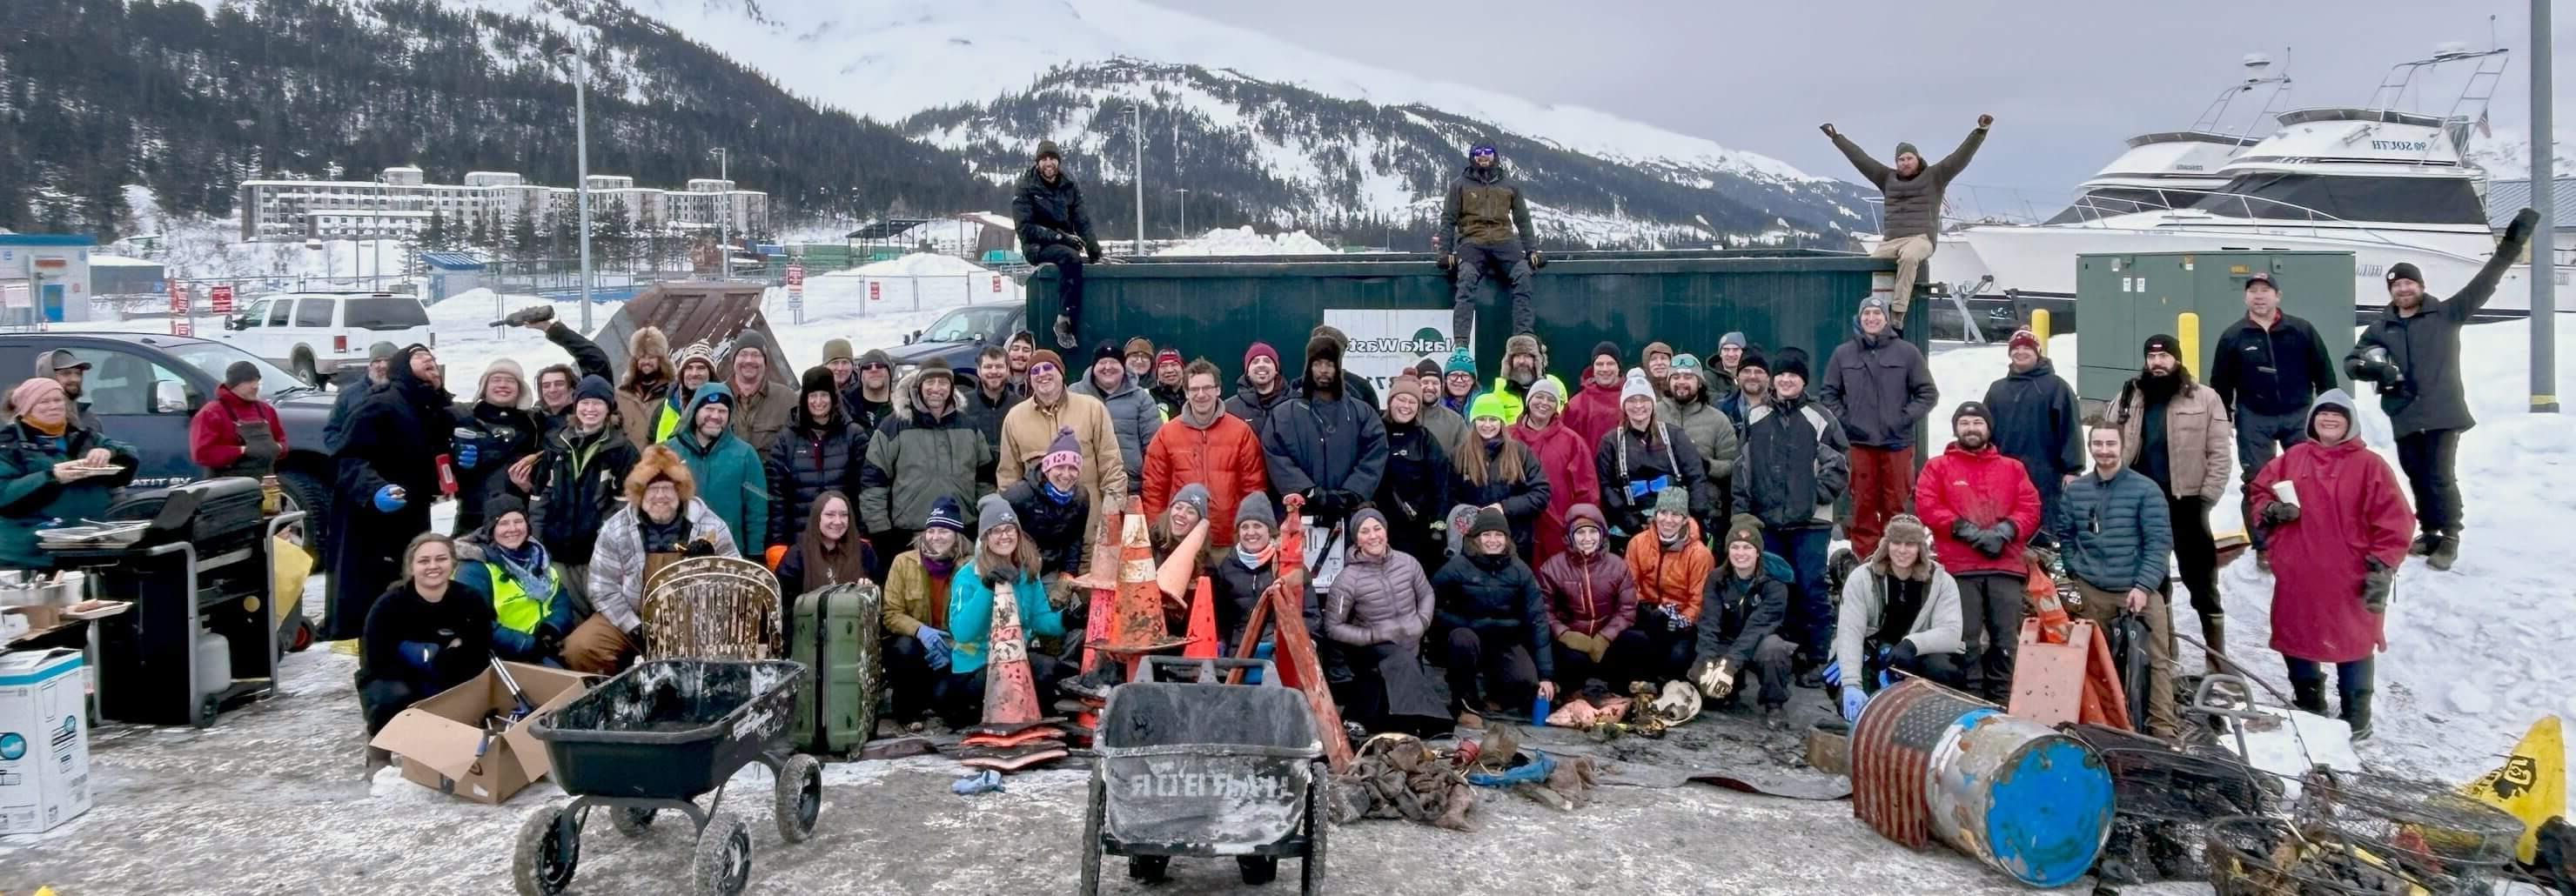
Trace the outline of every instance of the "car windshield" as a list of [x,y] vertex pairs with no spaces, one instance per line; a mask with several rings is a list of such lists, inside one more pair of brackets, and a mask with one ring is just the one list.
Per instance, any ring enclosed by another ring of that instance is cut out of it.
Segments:
[[990,338],[1007,335],[1005,328],[1015,309],[1008,306],[959,309],[942,316],[925,331],[921,340],[939,342],[968,340],[980,334]]
[[235,362],[246,361],[258,368],[261,384],[260,398],[267,400],[291,393],[316,391],[298,379],[293,374],[230,344],[211,342],[186,342],[165,346],[170,353],[182,361],[203,371],[218,383],[222,382],[227,367]]

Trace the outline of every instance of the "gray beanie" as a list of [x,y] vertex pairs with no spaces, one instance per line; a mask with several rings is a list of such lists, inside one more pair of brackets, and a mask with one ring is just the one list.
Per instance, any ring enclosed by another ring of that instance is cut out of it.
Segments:
[[1264,492],[1254,491],[1243,498],[1239,504],[1233,522],[1237,526],[1248,520],[1256,520],[1276,528],[1278,524],[1274,505]]
[[1209,491],[1202,483],[1189,483],[1178,489],[1173,498],[1171,503],[1192,505],[1198,512],[1200,518],[1206,519],[1210,497]]
[[1008,501],[997,494],[986,494],[977,503],[978,533],[988,533],[1002,526],[1018,527],[1019,523],[1016,513]]
[[1542,376],[1529,387],[1527,394],[1532,397],[1542,393],[1550,394],[1561,409],[1565,405],[1566,399],[1563,388],[1557,381],[1550,377]]
[[1741,332],[1728,332],[1720,338],[1720,348],[1729,346],[1744,348],[1749,345],[1746,336]]

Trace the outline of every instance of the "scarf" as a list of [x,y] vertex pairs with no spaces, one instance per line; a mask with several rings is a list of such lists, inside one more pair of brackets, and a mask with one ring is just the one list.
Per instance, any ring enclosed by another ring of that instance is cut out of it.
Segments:
[[1042,480],[1039,485],[1046,496],[1060,505],[1069,504],[1077,492],[1071,491],[1060,491],[1050,481]]
[[550,575],[551,561],[549,554],[542,544],[532,538],[515,551],[504,547],[495,541],[485,543],[484,550],[486,557],[499,563],[506,574],[516,581],[524,592],[532,596],[551,596],[552,591]]
[[1258,570],[1275,559],[1279,544],[1275,541],[1258,552],[1248,551],[1239,545],[1235,547],[1235,560],[1249,570]]
[[49,426],[31,416],[23,416],[19,418],[28,428],[46,436],[58,439],[68,431],[71,421],[71,416],[68,412],[62,421]]

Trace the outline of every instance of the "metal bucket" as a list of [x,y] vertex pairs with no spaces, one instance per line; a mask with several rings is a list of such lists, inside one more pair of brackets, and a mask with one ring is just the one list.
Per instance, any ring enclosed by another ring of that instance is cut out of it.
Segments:
[[1869,703],[1854,726],[1848,747],[1855,816],[1895,843],[1918,849],[1930,841],[1930,811],[1926,802],[1932,754],[1954,723],[1973,712],[1993,713],[1992,708],[1918,679],[1907,679],[1879,693]]
[[1979,707],[1950,724],[1931,754],[1927,802],[1934,837],[2029,886],[2051,888],[2071,883],[2092,869],[2108,837],[2115,812],[2112,777],[2098,753],[2082,741],[2035,722]]

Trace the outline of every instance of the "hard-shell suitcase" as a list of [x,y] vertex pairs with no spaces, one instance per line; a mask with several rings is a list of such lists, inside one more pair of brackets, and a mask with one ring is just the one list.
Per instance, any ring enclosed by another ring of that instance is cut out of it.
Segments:
[[856,583],[818,589],[796,597],[788,639],[790,658],[812,670],[811,686],[799,692],[790,740],[800,752],[839,757],[856,751],[873,735],[882,684],[880,649],[882,592],[874,583]]

